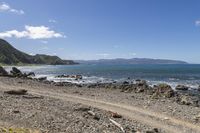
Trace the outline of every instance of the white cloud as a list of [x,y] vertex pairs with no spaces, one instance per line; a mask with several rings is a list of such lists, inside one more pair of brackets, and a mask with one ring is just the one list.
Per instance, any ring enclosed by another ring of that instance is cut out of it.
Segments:
[[10,7],[11,6],[6,3],[0,3],[0,11],[5,12],[10,12],[20,15],[22,15],[26,13],[22,10],[18,10]]
[[195,23],[196,26],[200,26],[200,20],[196,20]]
[[3,38],[9,38],[13,37],[18,38],[22,38],[37,39],[41,39],[58,38],[65,38],[66,36],[60,33],[58,33],[52,30],[49,29],[51,28],[44,26],[32,26],[26,25],[24,31],[10,30],[11,31],[0,32],[0,37]]
[[129,53],[130,56],[134,56],[138,54],[135,53]]
[[53,19],[51,19],[47,22],[52,23],[57,23],[57,21]]
[[29,53],[29,55],[33,55],[32,56],[36,54],[32,53]]
[[97,56],[101,56],[105,58],[111,55],[107,53],[99,53],[101,54],[96,54]]
[[49,42],[47,41],[42,40],[41,43],[46,44]]

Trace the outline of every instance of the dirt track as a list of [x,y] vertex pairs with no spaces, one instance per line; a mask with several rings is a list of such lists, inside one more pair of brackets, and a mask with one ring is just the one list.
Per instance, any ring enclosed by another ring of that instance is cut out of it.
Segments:
[[87,105],[98,108],[104,110],[116,112],[130,119],[136,120],[144,124],[161,129],[162,129],[167,132],[174,133],[199,133],[200,131],[200,126],[191,123],[184,120],[177,119],[160,113],[145,109],[124,104],[114,103],[115,102],[110,102],[102,101],[104,100],[97,98],[99,99],[93,98],[95,99],[88,98],[84,96],[76,96],[71,94],[67,94],[56,92],[48,91],[48,89],[46,88],[39,90],[34,87],[33,86],[28,88],[21,86],[14,86],[6,84],[2,82],[0,82],[1,89],[8,90],[9,88],[22,89],[27,89],[29,93],[57,99],[64,101],[68,101],[76,103],[80,103],[86,105]]

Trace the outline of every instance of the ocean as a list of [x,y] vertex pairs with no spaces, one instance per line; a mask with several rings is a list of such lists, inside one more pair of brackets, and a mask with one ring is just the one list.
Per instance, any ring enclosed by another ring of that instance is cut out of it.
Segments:
[[[59,65],[53,66],[49,65],[39,66],[23,66],[17,67],[20,69],[24,72],[35,72],[36,76],[38,77],[47,76],[48,80],[52,80],[58,82],[63,82],[84,83],[92,83],[103,82],[101,83],[117,81],[118,82],[128,81],[132,81],[138,79],[142,79],[147,80],[150,85],[158,84],[161,83],[165,83],[170,84],[174,89],[176,85],[181,84],[187,85],[191,87],[193,89],[197,89],[200,84],[200,65],[198,64],[181,64],[177,65],[173,64],[161,65],[140,65],[142,64],[134,65],[100,65],[92,64],[94,65],[81,64],[79,65],[62,65],[64,66]],[[55,78],[55,76],[59,75],[63,75],[61,74],[72,75],[76,75],[78,74],[83,76],[83,79],[78,81],[70,78]],[[7,67],[8,70],[11,67]]]

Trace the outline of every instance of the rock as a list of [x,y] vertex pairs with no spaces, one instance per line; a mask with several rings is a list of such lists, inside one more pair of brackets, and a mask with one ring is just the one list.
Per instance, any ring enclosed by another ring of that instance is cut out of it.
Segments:
[[14,110],[13,113],[18,114],[16,113],[20,113],[20,111],[16,110]]
[[184,105],[191,105],[197,107],[199,106],[199,99],[198,98],[194,96],[190,96],[185,94],[183,96],[183,94],[179,96],[177,100],[177,103]]
[[123,84],[129,84],[129,82],[128,81],[124,81]]
[[21,72],[18,68],[14,67],[11,68],[13,69],[9,72],[13,75],[11,76],[18,77],[22,78],[20,77],[25,78],[32,78],[28,76],[35,76],[35,73],[33,72],[29,72],[28,74],[24,73]]
[[200,118],[200,114],[199,114],[195,116],[194,119],[197,123],[198,122]]
[[18,77],[22,77],[23,75],[21,71],[17,68],[16,67],[12,67],[12,70],[10,72],[13,76]]
[[136,85],[141,86],[147,85],[147,84],[146,80],[142,80],[138,79],[136,81]]
[[65,74],[56,76],[56,78],[72,78],[76,80],[81,80],[82,79],[82,75],[63,75]]
[[139,82],[141,81],[141,79],[137,79],[134,81]]
[[76,86],[80,88],[83,87],[81,84],[76,84]]
[[12,90],[3,92],[6,94],[15,95],[26,95],[27,94],[27,90],[21,89],[19,90]]
[[178,90],[180,90],[185,91],[189,89],[189,87],[184,85],[177,85],[175,89]]
[[198,91],[200,91],[200,84],[198,87]]
[[121,118],[123,117],[119,114],[115,112],[110,112],[112,117],[115,118]]
[[75,76],[76,80],[81,80],[82,79],[82,75],[77,75]]
[[75,108],[74,111],[82,111],[83,112],[90,111],[90,108],[88,107],[78,107],[80,108]]
[[160,133],[160,131],[156,128],[152,129],[154,130],[146,131],[146,133]]
[[39,81],[43,81],[47,80],[47,77],[40,77],[36,79]]
[[99,121],[100,119],[100,118],[97,114],[90,110],[89,112],[88,110],[88,114],[94,117],[92,118]]
[[100,116],[96,115],[93,117],[93,118],[98,121],[100,120]]
[[35,76],[35,73],[33,72],[29,72],[27,75],[27,77],[31,76]]
[[155,92],[154,93],[152,97],[155,98],[160,97],[164,97],[169,98],[174,96],[175,94],[174,90],[172,89],[170,85],[164,84],[159,84],[158,86],[154,86],[154,88],[153,88]]
[[149,90],[150,87],[145,80],[138,80],[140,79],[136,80],[136,93],[139,93]]
[[131,84],[123,84],[116,87],[119,88],[121,91],[122,92],[130,93],[131,92],[135,89],[135,85]]
[[7,71],[1,66],[0,67],[0,76],[5,76],[9,75]]

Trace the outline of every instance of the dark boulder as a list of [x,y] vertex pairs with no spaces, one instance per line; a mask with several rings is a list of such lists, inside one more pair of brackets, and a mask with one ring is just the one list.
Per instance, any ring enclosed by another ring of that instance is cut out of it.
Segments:
[[184,85],[177,85],[175,89],[178,90],[185,91],[189,89],[189,87]]
[[27,75],[27,77],[31,76],[35,76],[35,73],[33,72],[29,72]]
[[129,82],[128,81],[124,81],[123,84],[126,85],[124,84],[129,84]]
[[47,79],[47,77],[40,77],[36,79],[39,81],[46,81]]
[[5,76],[9,75],[7,71],[1,66],[0,67],[0,76]]
[[197,90],[200,91],[200,85],[199,85]]
[[12,70],[10,72],[13,76],[18,77],[22,77],[23,75],[23,74],[18,68],[14,67],[12,67]]

